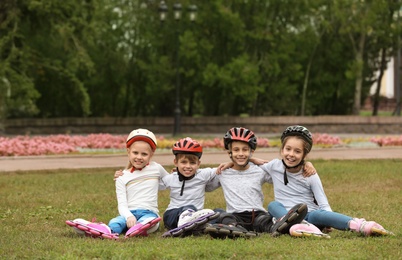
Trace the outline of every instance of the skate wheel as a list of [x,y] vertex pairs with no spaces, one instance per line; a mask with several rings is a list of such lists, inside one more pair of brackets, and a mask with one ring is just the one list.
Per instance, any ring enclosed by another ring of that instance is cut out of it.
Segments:
[[76,229],[77,227],[78,229],[86,232],[89,231],[89,228],[86,227],[81,225],[76,225]]
[[198,226],[198,223],[193,223],[183,228],[185,231],[191,230]]
[[204,219],[203,219],[198,222],[197,221],[197,225],[201,225],[206,224],[209,220],[210,219],[206,218]]

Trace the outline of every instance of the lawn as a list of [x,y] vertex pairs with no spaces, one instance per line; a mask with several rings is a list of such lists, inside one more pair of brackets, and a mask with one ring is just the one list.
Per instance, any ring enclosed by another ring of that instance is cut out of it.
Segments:
[[[164,228],[148,237],[133,238],[114,241],[80,237],[64,223],[66,219],[82,218],[89,219],[96,217],[98,221],[107,222],[117,214],[113,177],[114,169],[41,171],[29,172],[1,173],[0,178],[0,222],[0,259],[187,259],[319,259],[402,259],[401,249],[402,245],[401,205],[402,191],[402,160],[318,160],[312,161],[319,173],[333,210],[355,217],[363,217],[369,220],[375,220],[397,235],[390,237],[364,237],[353,232],[333,231],[330,239],[293,238],[287,235],[276,238],[270,237],[267,233],[254,239],[214,240],[208,236],[180,238],[161,238]],[[207,194],[206,208],[225,207],[221,189]],[[162,191],[159,197],[160,212],[163,213],[169,202],[169,191]],[[272,186],[264,184],[265,206],[273,197]]]

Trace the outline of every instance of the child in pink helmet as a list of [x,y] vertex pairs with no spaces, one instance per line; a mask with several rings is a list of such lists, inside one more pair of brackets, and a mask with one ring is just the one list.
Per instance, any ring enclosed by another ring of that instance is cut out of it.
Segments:
[[126,148],[129,162],[127,167],[122,172],[122,176],[116,179],[116,192],[118,204],[118,210],[120,215],[110,220],[108,225],[101,223],[91,222],[81,219],[76,219],[72,221],[66,221],[66,223],[76,229],[92,237],[99,237],[111,239],[118,239],[119,235],[125,232],[125,237],[130,237],[140,235],[147,235],[157,230],[161,219],[158,213],[158,189],[160,179],[168,174],[164,168],[158,163],[151,161],[153,155],[156,149],[157,143],[155,135],[150,131],[146,129],[136,129],[131,132],[126,141]]

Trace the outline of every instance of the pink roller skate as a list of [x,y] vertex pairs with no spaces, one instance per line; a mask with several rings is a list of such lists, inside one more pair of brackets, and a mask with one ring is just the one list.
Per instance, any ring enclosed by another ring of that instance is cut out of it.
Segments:
[[362,219],[355,218],[349,222],[349,226],[350,230],[364,234],[366,236],[371,236],[390,235],[394,235],[392,232],[385,229],[379,224],[373,221],[366,221],[366,220],[362,218]]
[[76,219],[72,221],[68,220],[67,219],[66,224],[72,227],[76,230],[77,234],[79,231],[83,232],[88,236],[95,238],[102,238],[114,240],[117,240],[119,237],[117,233],[112,233],[110,228],[105,224],[100,222],[99,223],[95,222],[91,222],[81,219]]
[[291,236],[300,237],[312,237],[326,238],[330,238],[330,236],[322,232],[321,231],[319,228],[312,224],[307,222],[308,221],[303,221],[302,223],[293,225],[290,229],[289,232]]
[[154,230],[149,230],[155,227],[155,230],[159,227],[157,226],[156,226],[161,220],[161,218],[159,217],[155,218],[151,217],[149,218],[148,218],[143,221],[139,222],[128,230],[126,233],[125,238],[133,237],[136,236],[140,235],[143,236],[147,236],[148,234],[153,232]]

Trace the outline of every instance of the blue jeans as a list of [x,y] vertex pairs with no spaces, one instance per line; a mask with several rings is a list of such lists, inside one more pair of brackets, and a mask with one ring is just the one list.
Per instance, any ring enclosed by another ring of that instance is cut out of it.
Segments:
[[[126,219],[122,216],[118,216],[110,220],[108,225],[112,231],[112,233],[116,233],[121,234],[126,231],[128,230],[126,223]],[[157,214],[152,211],[148,210],[143,210],[139,209],[137,210],[131,210],[131,212],[135,217],[140,224],[143,220],[144,220],[150,217],[154,217],[155,218],[159,217]]]
[[183,207],[171,209],[166,211],[163,216],[163,219],[165,227],[169,230],[176,228],[177,228],[178,221],[181,213],[188,209],[193,209],[191,210],[197,211],[197,207],[196,209],[195,206],[191,205],[186,205],[188,206],[183,206]]
[[[306,221],[315,225],[320,228],[327,227],[332,227],[341,230],[349,230],[349,223],[353,218],[336,212],[328,211],[319,209],[311,212],[308,212],[305,218]],[[268,212],[274,217],[278,219],[287,214],[287,210],[282,203],[275,201],[269,203],[268,208]]]

